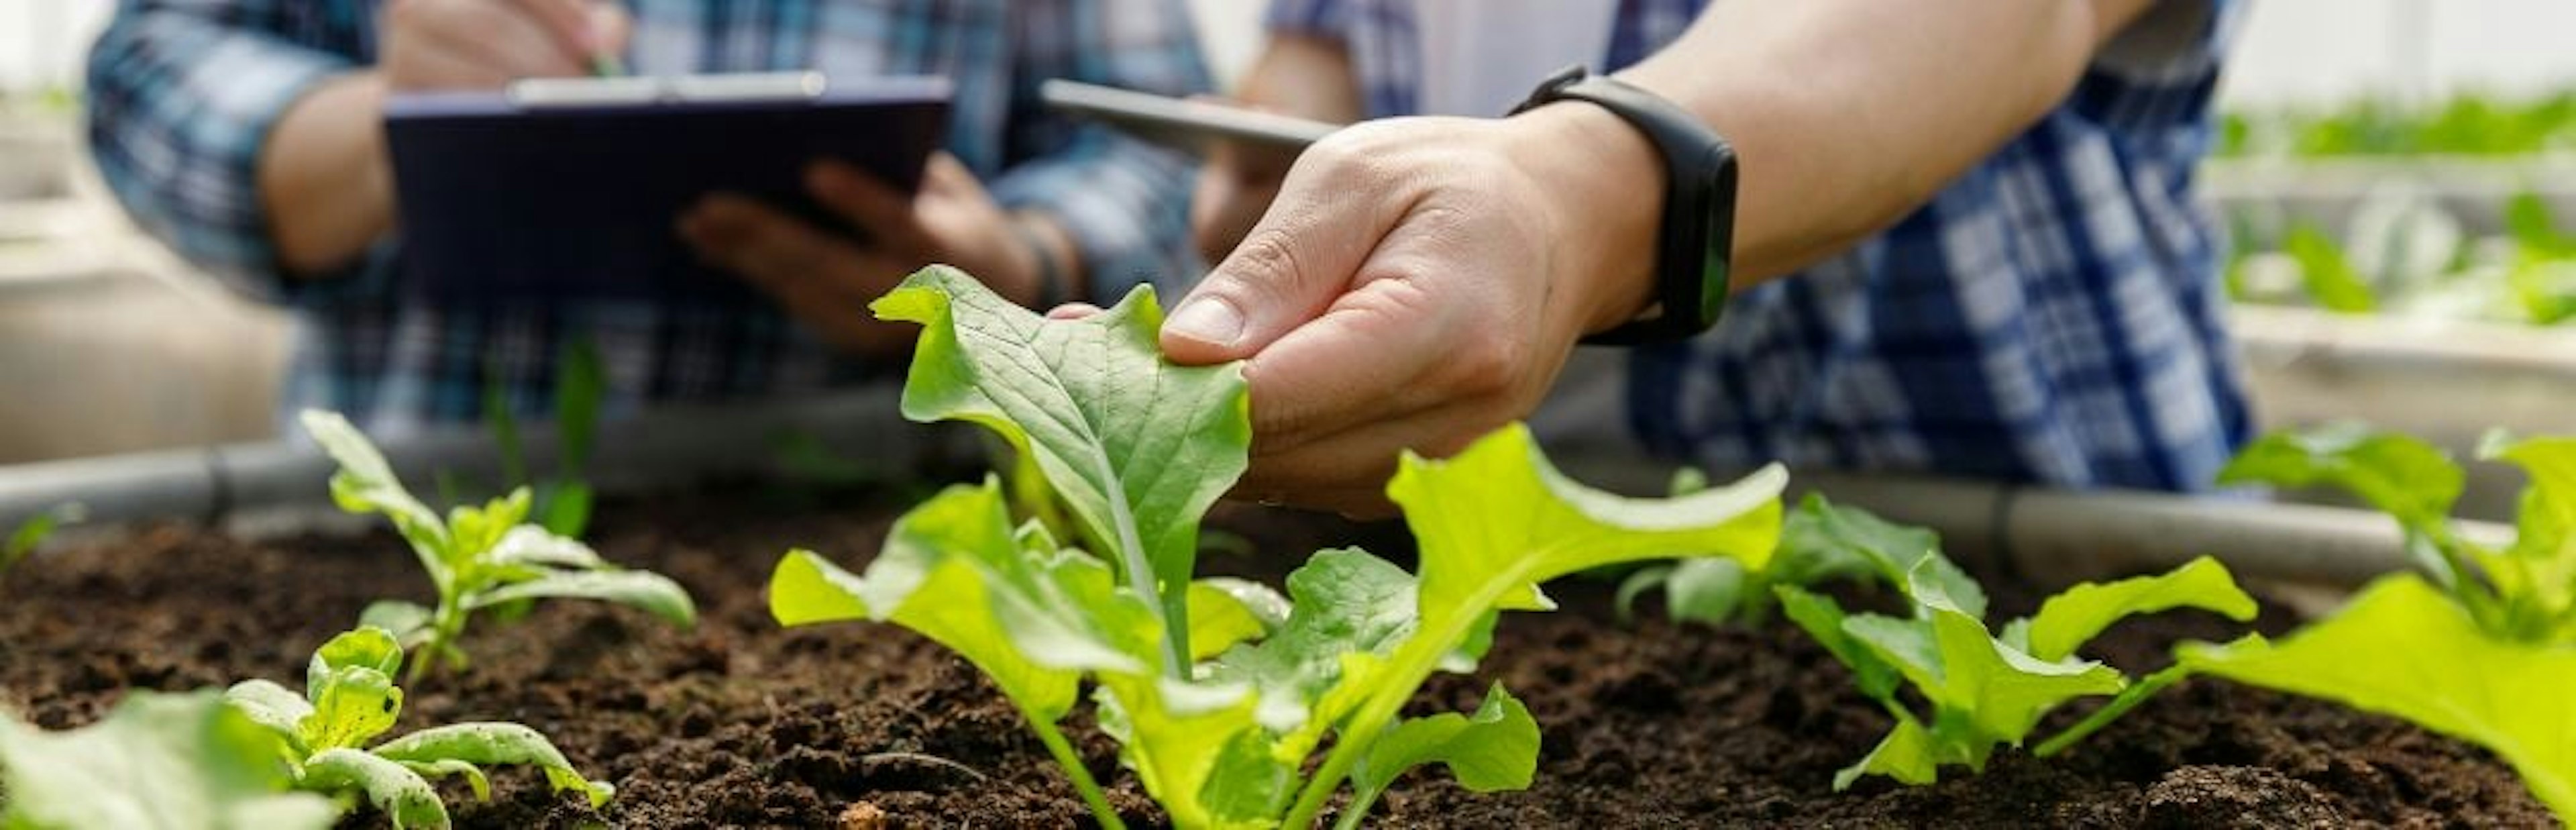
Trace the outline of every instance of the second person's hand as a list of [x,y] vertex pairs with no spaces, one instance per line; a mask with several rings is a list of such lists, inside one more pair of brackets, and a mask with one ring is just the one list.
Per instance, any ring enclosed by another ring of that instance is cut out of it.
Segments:
[[942,151],[929,159],[918,194],[909,195],[847,164],[824,160],[809,167],[805,185],[816,201],[860,232],[861,240],[830,232],[748,197],[720,193],[707,197],[680,217],[678,231],[708,262],[732,271],[772,295],[790,314],[829,343],[860,354],[886,353],[908,344],[918,327],[875,320],[867,305],[924,265],[940,261],[963,268],[1014,301],[1029,303],[1040,293],[1038,254],[1012,223],[1037,222],[1033,217],[1008,213],[994,202],[971,171],[956,158]]
[[1403,449],[1441,457],[1536,408],[1580,337],[1632,319],[1647,302],[1663,182],[1660,157],[1632,128],[1595,106],[1559,103],[1507,120],[1415,118],[1370,122],[1340,132],[1299,157],[1265,216],[1201,284],[1175,307],[1162,332],[1162,346],[1173,360],[1191,365],[1246,358],[1255,434],[1251,467],[1236,494],[1366,515],[1387,511],[1383,489]]
[[394,91],[498,88],[520,78],[588,75],[597,60],[623,51],[632,25],[627,13],[615,3],[592,0],[391,0],[382,11],[382,55],[379,66],[388,87]]

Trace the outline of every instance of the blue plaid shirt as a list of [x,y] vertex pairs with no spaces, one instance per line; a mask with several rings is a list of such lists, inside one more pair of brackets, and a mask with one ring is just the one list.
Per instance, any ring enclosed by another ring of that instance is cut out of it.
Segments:
[[[90,56],[91,141],[105,179],[144,227],[203,267],[252,294],[292,306],[300,326],[282,412],[312,405],[341,410],[375,431],[479,417],[488,383],[520,414],[541,414],[552,398],[554,357],[575,337],[598,344],[611,382],[606,409],[613,414],[661,400],[748,398],[809,390],[867,374],[757,298],[727,303],[599,302],[472,311],[421,307],[396,300],[390,239],[347,273],[296,281],[282,276],[255,185],[254,167],[264,135],[294,100],[320,82],[374,61],[380,0],[125,0]],[[1045,78],[1063,77],[1172,94],[1199,92],[1208,85],[1182,0],[627,0],[637,25],[625,60],[644,73],[817,69],[845,76],[937,73],[955,83],[950,146],[1005,206],[1044,209],[1071,231],[1101,297],[1114,298],[1135,282],[1195,276],[1198,263],[1186,250],[1187,159],[1045,111],[1035,92]]]
[[[2220,234],[2193,198],[2194,166],[2210,143],[2210,99],[2235,16],[2223,0],[2163,3],[2105,47],[2064,103],[1893,227],[1826,263],[1737,294],[1717,328],[1691,343],[1634,350],[1628,381],[1632,427],[1652,450],[1728,469],[1779,459],[1795,467],[1912,470],[2065,486],[2120,486],[2170,490],[2204,490],[2251,429],[2218,290]],[[1338,38],[1348,47],[1372,118],[1413,112],[1421,63],[1412,4],[1406,0],[1273,0],[1271,27]],[[1622,0],[1603,66],[1623,68],[1681,35],[1706,0]]]

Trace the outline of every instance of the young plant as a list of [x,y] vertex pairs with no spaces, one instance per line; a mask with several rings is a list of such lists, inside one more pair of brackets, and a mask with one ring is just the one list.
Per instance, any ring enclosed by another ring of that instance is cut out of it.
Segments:
[[38,513],[19,524],[4,540],[0,540],[0,579],[4,579],[14,566],[29,556],[63,524],[80,520],[82,513],[78,505],[65,505]]
[[417,681],[434,664],[463,667],[466,655],[455,644],[470,618],[480,610],[518,611],[535,599],[586,598],[632,606],[681,626],[694,625],[695,609],[685,590],[672,580],[651,572],[618,568],[582,543],[525,522],[530,509],[530,493],[524,486],[479,508],[458,506],[444,520],[405,489],[382,454],[357,430],[336,413],[307,410],[301,417],[308,431],[341,466],[331,481],[332,495],[343,511],[384,514],[409,544],[430,577],[438,597],[434,609],[399,601],[380,601],[362,612],[362,623],[392,630],[405,647],[420,651],[405,681]]
[[2333,614],[2273,644],[2257,639],[2181,650],[2182,664],[2196,671],[2388,714],[2490,748],[2514,767],[2541,801],[2564,820],[2576,820],[2576,699],[2567,692],[2576,688],[2576,438],[2549,437],[2510,441],[2492,435],[2480,454],[2519,465],[2528,475],[2512,544],[2499,547],[2460,534],[2447,518],[2466,477],[2443,451],[2410,437],[2346,424],[2303,433],[2274,434],[2256,441],[2222,472],[2221,482],[2262,482],[2286,486],[2333,485],[2351,492],[2397,519],[2420,572],[2382,576]]
[[462,723],[422,730],[367,748],[368,744],[397,722],[404,695],[393,679],[405,656],[392,632],[365,625],[328,640],[311,658],[302,696],[268,680],[249,680],[232,686],[223,699],[276,737],[276,749],[295,788],[335,796],[362,795],[400,830],[449,827],[449,817],[431,781],[450,776],[464,777],[478,800],[489,800],[490,785],[481,767],[495,765],[535,765],[557,791],[582,792],[595,810],[614,794],[610,784],[586,780],[545,737],[523,725],[503,722]]
[[1192,579],[1199,517],[1245,467],[1249,433],[1246,395],[1238,367],[1171,367],[1154,351],[1161,315],[1149,288],[1091,319],[1053,322],[1012,306],[956,270],[933,266],[875,304],[879,316],[924,323],[902,405],[915,420],[965,419],[990,427],[1027,458],[1066,506],[1078,539],[1060,539],[1037,520],[1015,520],[1001,481],[953,487],[901,517],[862,576],[801,550],[783,558],[769,588],[772,611],[787,626],[856,619],[890,621],[942,643],[982,669],[1018,708],[1104,826],[1124,824],[1058,727],[1091,682],[1101,728],[1121,745],[1121,758],[1179,827],[1310,826],[1337,789],[1354,788],[1341,822],[1349,826],[1407,768],[1441,762],[1472,790],[1525,788],[1535,767],[1538,732],[1526,709],[1497,685],[1474,713],[1400,718],[1402,707],[1433,671],[1470,671],[1488,645],[1498,612],[1552,608],[1536,584],[1581,569],[1690,552],[1741,557],[1758,567],[1776,542],[1782,474],[1774,467],[1735,485],[1671,500],[1629,500],[1570,483],[1545,462],[1525,428],[1504,429],[1444,462],[1405,456],[1389,489],[1421,544],[1418,576],[1357,549],[1321,551],[1289,577],[1287,596],[1242,580]]
[[[1902,590],[1917,564],[1935,568],[1943,584],[1968,585],[1967,577],[1938,552],[1937,537],[1929,530],[1889,523],[1863,510],[1837,508],[1821,495],[1810,493],[1785,520],[1778,549],[1765,569],[1751,570],[1730,558],[1694,558],[1642,568],[1630,574],[1618,588],[1616,606],[1623,620],[1632,616],[1635,598],[1652,589],[1663,588],[1667,613],[1672,620],[1756,627],[1767,621],[1773,608],[1776,585],[1812,586],[1832,581],[1872,582]],[[1674,495],[1684,495],[1705,488],[1705,478],[1687,468],[1675,478]]]
[[289,791],[286,772],[275,763],[282,741],[208,690],[184,695],[140,691],[130,692],[103,721],[66,732],[44,732],[0,712],[0,828],[7,830],[320,830],[333,826],[340,812],[327,798]]
[[[1851,670],[1862,693],[1881,703],[1897,723],[1870,754],[1836,774],[1834,789],[1843,790],[1865,775],[1885,775],[1912,786],[1933,783],[1943,766],[1962,765],[1980,772],[1998,745],[2022,746],[2048,712],[2079,697],[2116,696],[2087,718],[2040,743],[2033,752],[2042,757],[2057,754],[2184,676],[2183,669],[2167,669],[2133,682],[2116,669],[2075,655],[2082,644],[2126,616],[2183,607],[2211,610],[2240,621],[2251,619],[2257,608],[2219,563],[2204,556],[2164,575],[2075,586],[2045,601],[2034,616],[2008,622],[1997,636],[1986,627],[1984,592],[1926,543],[1929,533],[1908,532],[1856,510],[1810,502],[1821,525],[1871,529],[1867,533],[1834,535],[1832,543],[1881,572],[1911,562],[1900,581],[1911,607],[1906,617],[1847,612],[1830,598],[1785,583],[1773,587],[1787,615]],[[1900,684],[1910,685],[1929,709],[1920,713],[1900,695]]]
[[558,362],[553,418],[557,431],[557,474],[551,481],[536,481],[527,463],[505,387],[497,370],[486,371],[490,380],[484,392],[484,410],[500,451],[504,478],[512,487],[528,487],[533,491],[534,513],[541,517],[540,524],[555,535],[577,539],[584,535],[591,513],[594,493],[582,475],[595,439],[600,405],[605,393],[605,374],[601,358],[592,340],[578,339],[564,350]]
[[2350,262],[2335,239],[2311,223],[2297,222],[2290,227],[2282,244],[2285,252],[2299,265],[2302,285],[2312,300],[2320,307],[2340,313],[2365,314],[2377,308],[2378,302],[2370,283]]

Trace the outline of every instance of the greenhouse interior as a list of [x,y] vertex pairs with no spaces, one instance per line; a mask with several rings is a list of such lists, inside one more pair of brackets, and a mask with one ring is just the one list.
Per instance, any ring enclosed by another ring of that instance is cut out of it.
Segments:
[[2562,827],[2576,821],[2576,43],[2576,7],[2545,0],[1817,0],[18,0],[0,19],[0,828],[1875,827]]

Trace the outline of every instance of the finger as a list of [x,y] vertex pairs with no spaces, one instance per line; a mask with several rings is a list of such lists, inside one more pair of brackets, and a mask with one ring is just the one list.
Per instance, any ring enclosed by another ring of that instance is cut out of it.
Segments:
[[481,56],[445,48],[429,48],[409,51],[404,59],[411,63],[400,72],[388,73],[388,81],[397,91],[456,89],[491,89],[503,87],[517,78],[510,71]]
[[604,44],[596,27],[595,6],[587,0],[517,0],[516,6],[543,26],[559,50],[577,65],[586,66],[592,58],[603,53]]
[[725,193],[711,196],[681,219],[679,231],[710,263],[734,272],[775,297],[786,310],[829,342],[844,349],[871,353],[889,350],[909,341],[913,327],[877,320],[866,309],[867,301],[892,285],[890,279],[872,279],[869,275],[891,273],[883,260],[755,202]]
[[1529,333],[1475,321],[1512,321],[1512,313],[1486,307],[1503,304],[1498,291],[1478,291],[1477,286],[1437,285],[1430,271],[1439,261],[1420,254],[1387,253],[1363,267],[1360,286],[1339,298],[1320,316],[1277,340],[1248,361],[1244,370],[1252,392],[1255,435],[1266,435],[1282,449],[1365,423],[1404,416],[1452,400],[1480,398],[1553,377],[1553,367],[1534,365],[1527,352]]
[[1048,319],[1068,321],[1084,319],[1100,313],[1104,310],[1093,304],[1081,302],[1067,302],[1048,310],[1045,315]]
[[801,222],[745,197],[719,193],[706,198],[680,220],[680,233],[714,263],[767,288],[784,289],[812,283],[830,286],[823,266],[836,255],[857,256],[856,250],[834,251],[830,239]]
[[568,48],[552,33],[550,24],[517,6],[477,2],[459,9],[456,14],[440,16],[432,37],[439,45],[438,52],[462,56],[500,71],[511,78],[581,75],[586,62],[578,52]]
[[1366,164],[1328,138],[1291,171],[1281,193],[1244,240],[1178,305],[1161,332],[1162,347],[1175,362],[1201,364],[1248,357],[1323,312],[1352,280],[1352,276],[1396,218],[1411,210],[1411,204],[1390,204],[1380,191],[1392,184],[1372,178]]
[[1248,469],[1238,486],[1250,492],[1278,492],[1292,495],[1339,490],[1382,490],[1398,468],[1400,457],[1408,451],[1426,458],[1444,458],[1455,455],[1476,439],[1514,420],[1508,408],[1498,401],[1484,400],[1457,403],[1416,414],[1358,426],[1283,452],[1255,447]]
[[845,163],[833,160],[820,160],[808,166],[806,180],[808,190],[823,206],[846,218],[866,232],[868,239],[882,246],[898,250],[928,251],[929,235],[921,224],[913,197]]

